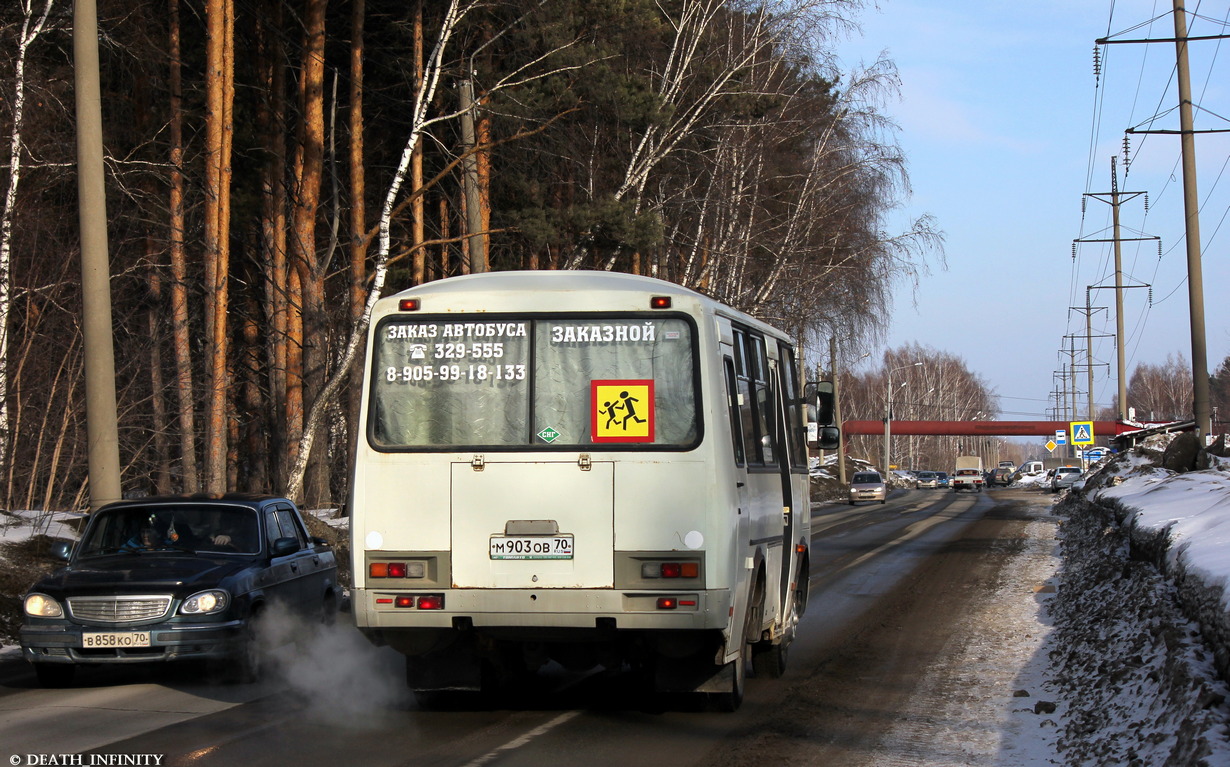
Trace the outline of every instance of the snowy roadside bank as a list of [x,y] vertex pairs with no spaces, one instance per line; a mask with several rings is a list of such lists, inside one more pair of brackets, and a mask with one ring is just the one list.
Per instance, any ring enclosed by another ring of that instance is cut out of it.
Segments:
[[[1092,764],[1214,766],[1230,764],[1230,691],[1214,660],[1227,652],[1227,641],[1202,626],[1209,618],[1226,619],[1225,587],[1230,566],[1230,486],[1225,469],[1177,474],[1156,468],[1161,453],[1140,452],[1124,457],[1087,481],[1087,490],[1067,493],[1053,507],[1040,505],[1021,551],[1004,571],[999,588],[967,621],[944,658],[929,669],[915,699],[886,740],[884,751],[910,767],[1088,765]],[[1184,606],[1192,603],[1205,620],[1192,620]]]
[[1055,628],[1049,639],[1049,683],[1062,700],[1063,721],[1054,743],[1060,764],[1230,765],[1230,691],[1217,661],[1227,657],[1225,584],[1230,573],[1230,484],[1226,460],[1212,458],[1213,469],[1178,473],[1159,468],[1161,451],[1138,449],[1115,459],[1054,508],[1061,517],[1062,565],[1057,596],[1048,607]]

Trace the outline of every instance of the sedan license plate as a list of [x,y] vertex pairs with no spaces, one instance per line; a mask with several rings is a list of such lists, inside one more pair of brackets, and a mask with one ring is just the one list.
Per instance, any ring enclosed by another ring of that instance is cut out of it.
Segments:
[[555,535],[553,536],[491,536],[490,541],[490,559],[496,560],[573,559],[573,535]]
[[83,647],[87,649],[150,647],[151,634],[147,631],[137,631],[133,632],[88,632],[82,634]]

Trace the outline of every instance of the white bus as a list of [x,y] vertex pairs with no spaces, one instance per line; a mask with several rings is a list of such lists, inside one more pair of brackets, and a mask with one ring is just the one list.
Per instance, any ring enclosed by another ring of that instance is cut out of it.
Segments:
[[806,413],[819,413],[822,448],[836,445],[829,387],[804,404],[792,339],[766,324],[681,286],[617,272],[492,272],[429,283],[380,300],[372,316],[350,509],[354,570],[352,605],[357,625],[372,640],[406,654],[407,683],[424,703],[437,692],[513,684],[552,660],[570,669],[608,668],[638,674],[656,690],[705,692],[717,709],[734,710],[742,700],[745,673],[779,677],[807,599],[810,531]]

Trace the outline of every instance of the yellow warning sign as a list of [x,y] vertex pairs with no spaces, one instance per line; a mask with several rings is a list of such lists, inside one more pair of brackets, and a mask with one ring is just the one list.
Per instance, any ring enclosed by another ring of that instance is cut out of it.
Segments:
[[598,443],[633,443],[654,441],[654,381],[650,379],[632,379],[628,380],[591,380],[592,441]]

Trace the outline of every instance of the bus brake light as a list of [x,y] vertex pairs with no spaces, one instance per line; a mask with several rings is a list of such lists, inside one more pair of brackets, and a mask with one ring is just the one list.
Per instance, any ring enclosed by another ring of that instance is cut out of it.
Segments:
[[440,610],[444,608],[444,596],[439,594],[429,594],[418,596],[418,609],[423,610]]

